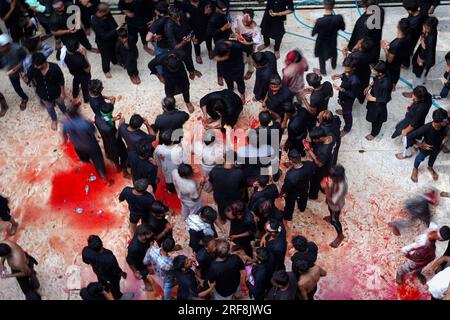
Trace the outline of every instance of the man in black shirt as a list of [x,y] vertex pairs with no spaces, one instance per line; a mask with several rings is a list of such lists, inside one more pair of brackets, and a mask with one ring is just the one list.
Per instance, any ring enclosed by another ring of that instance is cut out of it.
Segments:
[[341,86],[334,85],[334,87],[338,92],[338,102],[341,106],[343,110],[337,110],[336,113],[343,116],[345,124],[343,130],[340,134],[341,137],[349,133],[352,127],[353,123],[352,109],[355,100],[358,96],[360,92],[361,88],[361,83],[356,74],[354,73],[355,69],[355,65],[356,61],[349,57],[348,57],[343,61],[344,72],[340,75],[335,75],[331,78],[334,80],[341,78]]
[[212,291],[214,287],[210,287],[202,291],[198,288],[198,284],[196,279],[195,272],[191,269],[192,265],[192,260],[188,258],[184,255],[180,255],[174,258],[173,263],[174,276],[178,285],[177,296],[177,300],[197,300],[202,299],[209,295]]
[[395,157],[400,160],[412,157],[412,148],[407,148],[407,135],[417,129],[424,125],[426,117],[432,105],[432,97],[431,95],[424,86],[417,86],[413,91],[413,98],[412,96],[413,103],[407,107],[407,111],[404,119],[397,123],[395,132],[393,133],[392,138],[396,138],[397,136],[402,135],[402,140],[404,147],[403,153],[397,153]]
[[318,114],[318,126],[324,129],[327,135],[332,135],[336,142],[333,152],[332,157],[333,157],[332,161],[332,165],[336,164],[338,159],[338,155],[341,143],[341,131],[340,129],[341,125],[341,121],[339,116],[335,115],[329,110],[325,110]]
[[[168,13],[168,4],[164,1],[159,1],[155,6],[155,17],[156,19],[152,21],[146,37],[147,42],[152,42],[155,49],[155,57],[166,52],[170,49],[170,45],[167,37],[164,31],[166,23],[170,19]],[[157,73],[158,77],[162,76],[162,66],[156,66]]]
[[408,139],[407,147],[410,147],[415,144],[417,140],[423,137],[422,142],[418,144],[420,150],[414,161],[414,168],[411,176],[411,180],[417,183],[418,179],[418,169],[421,162],[427,157],[429,157],[428,162],[428,170],[431,174],[433,180],[437,180],[439,176],[433,168],[434,163],[442,148],[442,144],[448,133],[448,129],[445,121],[447,118],[447,114],[442,108],[434,111],[432,116],[433,120],[432,122],[426,124],[407,135],[407,141]]
[[90,235],[87,241],[88,245],[82,249],[82,259],[84,263],[91,265],[94,272],[97,276],[98,280],[105,288],[105,290],[111,292],[115,300],[130,300],[134,295],[132,292],[122,293],[120,289],[120,279],[122,278],[126,279],[127,275],[120,267],[115,256],[112,251],[104,248],[102,241],[97,235]]
[[307,138],[308,130],[308,126],[310,119],[310,115],[307,110],[303,107],[301,103],[295,102],[292,105],[292,110],[286,112],[289,118],[287,129],[288,136],[284,146],[285,150],[288,151],[295,149],[303,156],[305,156],[304,147],[302,141]]
[[208,276],[211,265],[211,263],[215,260],[216,256],[216,241],[212,236],[207,236],[202,239],[202,243],[205,245],[196,253],[197,268],[196,266],[196,273],[198,277],[203,280],[207,280],[207,276]]
[[138,86],[141,82],[137,66],[138,50],[136,46],[130,43],[129,38],[128,30],[122,26],[117,31],[118,39],[115,45],[115,52],[117,59],[119,65],[126,69],[132,83]]
[[256,78],[254,87],[253,91],[254,95],[253,101],[263,101],[265,98],[269,89],[270,81],[272,75],[277,73],[277,64],[275,56],[272,52],[266,51],[262,52],[256,52],[252,54],[252,58],[256,69]]
[[228,39],[232,33],[232,23],[228,21],[227,14],[227,7],[224,1],[219,0],[216,4],[215,12],[211,16],[208,22],[207,27],[207,35],[211,37],[214,41],[214,44],[217,44],[221,40],[228,40]]
[[[126,124],[124,118],[121,118],[119,124],[119,134],[124,140],[127,146],[128,152],[135,151],[137,142],[142,139],[146,139],[146,140],[150,146],[156,138],[152,129],[147,119],[142,118],[139,114],[135,114],[130,117],[129,124]],[[140,129],[143,123],[146,127],[149,134],[146,133]]]
[[36,87],[36,93],[40,99],[41,102],[45,107],[50,116],[52,122],[51,129],[57,131],[57,116],[55,110],[54,105],[57,104],[62,113],[66,113],[66,108],[64,100],[65,98],[64,77],[60,67],[56,64],[47,61],[46,57],[40,52],[38,52],[33,54],[32,58],[33,66],[29,68],[26,79],[28,83],[31,82],[35,83]]
[[134,235],[138,223],[141,221],[141,223],[147,223],[152,205],[155,200],[152,194],[147,191],[148,185],[148,181],[145,179],[139,179],[133,183],[133,188],[129,187],[124,188],[119,196],[119,201],[121,202],[125,200],[128,204],[129,212],[129,219],[130,227],[129,225],[130,234]]
[[266,224],[265,228],[266,232],[261,242],[263,246],[267,248],[269,253],[269,262],[271,266],[274,271],[286,269],[284,261],[287,249],[286,233],[284,227],[280,221],[274,219],[270,219]]
[[410,31],[407,38],[409,43],[408,52],[409,58],[404,60],[404,67],[409,68],[410,64],[410,60],[422,32],[423,23],[424,23],[428,15],[423,13],[419,9],[418,0],[403,0],[403,6],[408,13],[407,21],[408,19]]
[[293,95],[288,86],[283,84],[281,79],[278,74],[273,74],[270,79],[269,89],[266,97],[263,103],[263,108],[271,114],[273,120],[279,122],[283,128],[286,127],[288,118],[285,112],[284,104],[287,103],[292,102],[293,98]]
[[260,175],[256,180],[256,181],[253,185],[254,190],[249,200],[248,205],[249,210],[259,216],[259,210],[260,204],[264,201],[269,200],[275,206],[275,201],[279,196],[279,192],[277,187],[275,183],[270,183],[270,177],[267,175]]
[[189,120],[189,114],[183,111],[179,111],[176,106],[176,100],[172,97],[167,97],[163,99],[162,104],[163,113],[157,116],[153,125],[155,133],[161,132],[160,133],[170,129],[173,131],[178,129],[182,129],[184,124]]
[[80,296],[82,300],[89,301],[98,301],[113,300],[107,292],[103,284],[99,282],[92,282],[87,285],[87,287],[81,289],[80,292]]
[[88,86],[91,75],[90,71],[91,67],[87,59],[85,51],[80,51],[79,42],[77,39],[69,39],[66,43],[67,52],[64,61],[73,77],[72,88],[72,95],[73,99],[77,99],[79,94],[80,88],[81,87],[84,103],[89,103],[89,91]]
[[309,242],[305,237],[301,236],[295,236],[292,240],[292,244],[296,252],[292,255],[291,260],[293,262],[296,260],[306,261],[309,265],[311,267],[314,265],[317,259],[318,249],[317,245],[313,242]]
[[128,164],[130,164],[132,181],[136,181],[140,179],[147,179],[153,190],[153,194],[157,193],[156,192],[157,184],[157,176],[158,168],[154,159],[152,158],[153,150],[152,146],[149,145],[147,140],[144,138],[137,142],[135,151],[131,151],[128,155]]
[[245,253],[245,254],[251,258],[253,257],[253,249],[251,245],[251,241],[253,240],[257,230],[256,225],[253,214],[249,211],[247,207],[243,201],[233,201],[225,210],[226,217],[231,221],[230,225],[229,240],[232,241],[237,245],[238,249],[242,249]]
[[109,5],[102,1],[98,6],[95,15],[93,15],[91,20],[92,28],[95,33],[95,42],[96,42],[101,56],[102,68],[106,78],[111,78],[110,67],[110,63],[117,64],[117,58],[115,54],[115,45],[117,41],[117,29],[118,25],[112,14],[111,16]]
[[244,43],[233,40],[221,40],[216,43],[213,53],[214,60],[217,61],[217,65],[219,84],[220,86],[220,78],[223,77],[229,90],[234,90],[234,82],[236,82],[238,90],[241,96],[242,103],[246,103],[245,97],[245,93],[244,70],[245,72],[244,53],[250,55],[253,50],[253,46],[248,43]]
[[[194,107],[190,100],[190,83],[187,75],[186,68],[187,66],[185,57],[186,53],[181,49],[171,49],[158,55],[148,63],[148,67],[153,75],[154,73],[163,84],[164,82],[164,88],[166,96],[171,98],[181,93],[186,104],[187,108],[190,113],[194,113]],[[161,74],[159,72],[157,68],[160,66],[162,67]]]
[[154,290],[147,278],[148,272],[147,268],[144,266],[143,261],[146,253],[151,243],[152,234],[146,225],[141,224],[137,228],[135,233],[131,241],[128,246],[128,250],[126,258],[127,263],[133,272],[136,279],[143,280],[145,287],[148,292]]
[[295,208],[295,203],[297,202],[298,209],[302,212],[304,212],[307,206],[309,187],[310,189],[310,181],[316,170],[314,163],[310,161],[301,162],[301,153],[295,149],[289,150],[288,156],[291,166],[289,170],[287,171],[283,186],[281,190],[281,197],[285,197],[284,219],[291,221],[293,216],[293,212]]
[[215,300],[231,300],[234,295],[240,295],[240,289],[241,281],[243,281],[245,276],[245,267],[241,258],[234,254],[230,254],[230,243],[224,239],[216,240],[216,246],[217,258],[211,264],[207,279],[210,287],[214,285],[213,296]]
[[323,128],[317,127],[310,132],[310,138],[313,142],[311,147],[305,140],[305,149],[312,159],[317,169],[313,176],[312,176],[309,193],[309,199],[316,200],[318,196],[321,180],[327,175],[328,171],[332,164],[333,156],[333,150],[335,146],[335,138],[331,135],[326,132]]
[[249,291],[250,297],[257,301],[261,301],[265,299],[266,294],[271,287],[271,280],[273,273],[273,269],[269,262],[269,253],[266,247],[260,247],[256,249],[256,257],[257,261],[252,267],[251,273],[247,278],[246,284]]
[[282,138],[283,132],[282,126],[281,126],[280,122],[274,120],[271,113],[268,111],[263,111],[258,114],[259,123],[259,127],[255,128],[255,130],[258,136],[258,141],[259,145],[266,144],[270,146],[275,150],[280,150],[280,143]]
[[272,286],[268,293],[267,300],[295,300],[297,293],[297,281],[296,277],[293,272],[287,272],[283,270],[277,270],[273,275],[271,280]]
[[[310,131],[316,126],[317,116],[320,112],[328,109],[329,100],[333,95],[333,89],[332,84],[328,81],[322,82],[322,76],[315,73],[308,73],[306,76],[306,82],[313,88],[308,88],[304,90],[303,103],[309,114],[308,131]],[[306,97],[306,96],[309,92],[310,96],[309,102]]]
[[[156,242],[160,247],[166,238],[173,238],[172,233],[173,228],[172,225],[166,218],[169,214],[173,214],[173,211],[166,206],[160,201],[154,201],[151,206],[151,209],[148,221],[146,223],[148,227],[152,233],[152,240],[156,241]],[[174,247],[179,248],[179,244]],[[174,249],[174,251],[177,250],[179,249]]]
[[[206,128],[210,129],[215,128],[223,128],[226,126],[233,128],[236,124],[243,109],[243,105],[242,101],[236,93],[228,89],[224,89],[224,90],[212,92],[201,98],[200,102],[200,106],[207,123]],[[210,119],[206,119],[209,115]]]

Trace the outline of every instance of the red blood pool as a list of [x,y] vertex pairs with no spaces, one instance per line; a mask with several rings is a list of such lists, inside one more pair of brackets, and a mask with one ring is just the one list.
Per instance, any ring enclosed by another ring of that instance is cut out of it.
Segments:
[[67,143],[62,145],[62,149],[69,158],[73,160],[78,162],[80,161],[78,155],[77,155],[73,145],[69,140]]
[[407,279],[404,280],[402,285],[399,287],[397,289],[398,298],[401,300],[418,300],[421,298],[421,294],[418,288],[414,286],[413,280],[414,278],[415,277]]
[[172,194],[170,194],[167,192],[165,180],[161,179],[157,187],[157,190],[155,194],[155,198],[163,203],[163,204],[172,209],[176,212],[179,212],[181,208],[181,203],[176,193]]

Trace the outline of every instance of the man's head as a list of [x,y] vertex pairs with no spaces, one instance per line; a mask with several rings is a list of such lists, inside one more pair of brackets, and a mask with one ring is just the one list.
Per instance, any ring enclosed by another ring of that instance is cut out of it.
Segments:
[[221,0],[217,0],[216,3],[216,12],[222,15],[226,15],[227,13],[227,6],[226,2]]
[[267,248],[265,247],[258,247],[256,250],[256,256],[259,263],[264,263],[268,262],[269,258],[269,252]]
[[425,86],[421,85],[419,86],[418,86],[413,89],[413,101],[415,102],[419,102],[424,101],[428,93],[427,89]]
[[297,259],[293,261],[292,266],[292,271],[300,275],[305,273],[309,270],[311,266],[310,266],[309,262],[299,259]]
[[371,70],[373,74],[377,77],[381,77],[385,75],[387,70],[387,67],[385,62],[381,60],[379,60],[375,65],[371,67]]
[[168,8],[168,14],[170,18],[171,19],[177,23],[179,23],[181,19],[181,11],[176,7],[172,5],[171,4]]
[[316,127],[311,130],[310,135],[311,140],[318,143],[322,142],[322,141],[327,135],[325,131],[322,127]]
[[282,289],[287,287],[289,283],[289,276],[285,270],[279,270],[274,272],[271,281],[272,285],[277,288]]
[[98,235],[90,235],[87,240],[88,246],[88,248],[96,252],[100,252],[103,248],[103,244],[102,241]]
[[67,50],[67,52],[72,54],[79,50],[80,45],[79,41],[76,39],[69,39],[66,43],[65,45]]
[[439,232],[439,240],[444,241],[450,240],[450,227],[448,226],[444,226],[440,228],[438,234]]
[[259,206],[258,204],[259,215],[263,217],[269,217],[273,212],[274,206],[272,200],[268,199],[262,199],[264,200],[260,201]]
[[214,60],[218,62],[221,62],[227,60],[229,57],[231,52],[231,48],[225,40],[221,40],[216,43],[216,44],[213,51]]
[[203,221],[211,225],[213,225],[217,218],[217,211],[212,208],[213,207],[207,206],[203,206],[199,211],[199,216],[201,219]]
[[163,110],[168,111],[172,111],[176,109],[176,102],[174,98],[175,97],[165,97],[162,101],[162,106]]
[[93,79],[89,81],[88,86],[89,93],[94,96],[100,96],[103,90],[103,85],[101,80],[97,79]]
[[174,143],[172,139],[172,135],[173,131],[171,129],[167,129],[167,130],[161,132],[160,137],[160,142],[164,145],[169,146],[173,144]]
[[227,240],[223,239],[217,239],[216,242],[216,251],[218,258],[225,259],[229,254],[230,248],[230,244]]
[[10,246],[5,243],[0,243],[0,257],[4,258],[7,257],[11,254],[11,250]]
[[252,58],[254,63],[256,67],[257,68],[262,67],[266,65],[268,61],[265,53],[257,51],[252,54]]
[[362,6],[366,9],[370,7],[370,6],[377,5],[379,4],[379,0],[362,0],[361,3]]
[[90,282],[86,288],[86,289],[89,294],[90,295],[95,297],[96,296],[100,295],[104,290],[104,286],[99,282]]
[[264,188],[268,185],[270,181],[270,177],[267,175],[259,175],[256,180],[257,185],[260,187]]
[[362,39],[361,46],[361,51],[364,52],[369,52],[373,49],[374,45],[374,41],[370,38],[366,37]]
[[402,18],[398,23],[397,28],[398,32],[405,36],[409,33],[410,29],[410,24],[408,19],[406,18]]
[[105,102],[103,103],[102,104],[100,110],[102,115],[107,115],[111,116],[114,110],[114,105],[111,103]]
[[215,256],[216,250],[216,240],[214,237],[210,236],[206,236],[202,238],[202,242],[206,249],[206,251],[210,254],[214,254]]
[[405,10],[406,10],[411,14],[416,12],[419,11],[419,7],[418,2],[417,0],[403,0],[403,6]]
[[140,224],[136,229],[136,231],[135,232],[138,238],[141,242],[145,242],[145,241],[150,239],[152,235],[151,231],[150,230],[146,224]]
[[289,65],[293,63],[297,63],[301,61],[303,57],[301,52],[297,49],[289,51],[286,55],[285,62],[286,65]]
[[278,220],[272,219],[268,219],[270,220],[266,223],[265,228],[266,232],[268,233],[270,237],[277,237],[280,232],[282,231],[282,227],[280,222]]
[[180,176],[181,177],[185,179],[192,179],[193,177],[193,169],[191,165],[183,163],[181,163],[178,167],[178,173]]
[[346,75],[350,75],[354,70],[356,66],[356,61],[350,56],[349,56],[345,58],[343,62],[344,72]]
[[148,179],[142,178],[135,181],[134,180],[133,186],[136,191],[140,193],[142,193],[146,191],[149,185]]
[[166,16],[168,13],[168,6],[167,2],[163,1],[159,1],[155,6],[155,12],[157,16]]
[[133,114],[130,119],[129,123],[129,127],[130,125],[131,129],[136,130],[140,128],[143,125],[144,121],[144,120],[141,115],[137,114]]
[[282,86],[282,82],[281,78],[278,74],[274,73],[270,78],[269,85],[271,92],[275,94],[279,92]]
[[292,240],[292,244],[296,251],[301,252],[306,252],[308,248],[308,243],[307,239],[303,236],[295,236]]
[[5,53],[9,51],[11,47],[12,40],[10,36],[6,34],[1,34],[0,37],[0,53]]
[[151,206],[151,214],[158,219],[161,220],[165,217],[165,215],[169,210],[169,208],[162,203],[163,202],[156,200],[158,201],[154,201]]
[[41,70],[45,68],[47,64],[47,59],[44,54],[40,52],[37,52],[32,55],[32,62],[35,68],[39,70]]
[[231,213],[232,218],[238,219],[242,220],[245,214],[245,204],[244,202],[240,200],[235,200],[237,201],[233,201],[226,210]]
[[328,10],[333,10],[335,5],[335,1],[333,0],[324,0],[323,3],[325,9]]
[[322,124],[331,125],[333,122],[333,114],[331,111],[327,110],[324,110],[319,113],[317,119],[318,117],[318,122]]
[[266,127],[271,123],[272,119],[272,117],[270,113],[266,111],[261,111],[258,116],[260,124],[262,127]]
[[151,145],[149,143],[147,139],[143,138],[141,138],[137,143],[136,145],[138,156],[142,158],[147,159],[151,156],[153,149]]
[[338,164],[333,166],[329,169],[329,174],[332,179],[336,181],[340,181],[344,179],[345,179],[345,169],[342,165]]
[[126,27],[124,26],[123,26],[117,30],[117,35],[121,43],[126,44],[128,44],[128,31]]
[[172,251],[174,249],[175,245],[175,240],[173,238],[169,237],[168,236],[162,243],[161,247],[164,252],[168,253]]
[[433,127],[437,130],[441,130],[444,126],[445,128],[445,122],[444,122],[447,118],[447,112],[441,109],[436,109],[432,114],[432,118],[433,122],[432,123]]
[[315,73],[308,73],[306,76],[306,80],[309,86],[310,86],[315,89],[319,87],[321,85],[322,77],[319,75]]
[[423,25],[423,32],[430,34],[435,34],[437,31],[437,27],[439,23],[439,21],[436,17],[432,16],[429,16]]
[[64,0],[56,0],[52,1],[52,7],[55,12],[59,14],[63,14],[65,11],[65,5],[63,1]]
[[290,149],[288,153],[288,158],[290,162],[294,164],[298,164],[301,163],[301,153],[296,149]]
[[179,255],[175,257],[173,261],[173,267],[174,271],[184,272],[188,270],[189,270],[191,264],[190,259],[189,259],[184,255]]
[[243,14],[242,21],[245,26],[249,26],[253,23],[254,15],[254,10],[250,8],[247,8],[242,11]]
[[104,2],[100,2],[97,8],[96,15],[101,18],[104,18],[108,16],[110,12],[110,8],[108,3]]

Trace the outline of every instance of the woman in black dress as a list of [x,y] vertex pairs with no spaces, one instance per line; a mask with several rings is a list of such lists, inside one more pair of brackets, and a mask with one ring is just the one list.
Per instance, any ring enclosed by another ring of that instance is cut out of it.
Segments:
[[438,33],[437,31],[438,19],[435,17],[429,17],[425,22],[423,26],[423,31],[420,38],[420,44],[416,50],[412,60],[413,72],[415,76],[413,84],[414,87],[425,84],[427,75],[428,75],[430,69],[435,65],[436,57],[436,50]]
[[267,0],[266,8],[264,14],[261,24],[261,28],[262,34],[264,38],[264,44],[258,47],[259,51],[263,50],[270,45],[270,39],[275,39],[274,51],[276,58],[279,59],[280,57],[280,51],[281,42],[285,32],[284,24],[286,20],[286,15],[293,13],[294,9],[293,0]]
[[370,141],[374,139],[380,132],[383,122],[387,122],[387,103],[391,100],[392,84],[391,78],[387,76],[387,64],[381,60],[372,68],[372,72],[376,75],[376,77],[372,84],[368,87],[366,96],[367,102],[367,111],[366,120],[372,123],[372,129],[370,134],[366,136],[366,139]]

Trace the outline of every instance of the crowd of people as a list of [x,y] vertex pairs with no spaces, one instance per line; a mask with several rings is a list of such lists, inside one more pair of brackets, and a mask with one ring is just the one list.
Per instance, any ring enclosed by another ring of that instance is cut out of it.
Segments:
[[[370,142],[379,135],[388,117],[388,106],[403,69],[411,67],[415,76],[412,91],[402,93],[410,102],[405,117],[396,126],[392,138],[402,137],[403,151],[395,155],[400,161],[416,154],[410,180],[417,183],[420,164],[428,157],[428,169],[434,181],[440,178],[433,166],[441,151],[448,153],[449,115],[444,109],[432,109],[433,99],[446,99],[450,88],[450,51],[446,56],[445,83],[440,93],[432,93],[426,86],[427,75],[435,64],[439,21],[433,14],[439,2],[435,0],[403,0],[407,16],[398,22],[396,37],[390,41],[383,40],[384,10],[372,11],[378,0],[362,0],[363,13],[357,20],[341,60],[337,48],[338,32],[346,28],[344,16],[334,13],[335,0],[324,0],[324,15],[316,21],[311,34],[317,37],[314,53],[321,68],[310,70],[308,61],[299,49],[290,50],[284,58],[281,75],[277,71],[287,16],[295,11],[293,0],[268,0],[260,26],[254,19],[254,9],[247,8],[235,17],[230,16],[230,3],[226,0],[120,0],[118,6],[125,16],[125,23],[118,25],[107,3],[96,0],[75,1],[81,10],[72,27],[67,3],[62,0],[0,0],[0,16],[9,32],[0,36],[0,67],[5,70],[16,93],[21,99],[20,110],[26,110],[29,98],[21,88],[23,83],[33,87],[40,103],[49,113],[52,130],[58,130],[57,106],[64,115],[62,130],[64,141],[70,140],[81,162],[92,162],[99,176],[108,184],[105,156],[131,183],[123,188],[118,200],[128,204],[130,241],[127,250],[126,261],[135,278],[143,281],[145,290],[152,291],[159,285],[166,299],[195,300],[202,299],[313,300],[320,280],[328,274],[317,262],[318,246],[303,236],[290,234],[291,221],[323,193],[330,213],[323,219],[336,229],[336,238],[329,245],[337,249],[346,237],[340,218],[348,190],[346,170],[339,162],[340,139],[350,139],[353,122],[352,110],[356,100],[367,107],[366,120],[372,124],[366,139]],[[414,273],[425,283],[424,268],[428,266],[437,273],[428,283],[433,299],[449,299],[450,266],[450,244],[442,258],[436,259],[436,242],[450,240],[450,229],[447,225],[437,226],[432,220],[433,209],[449,192],[430,190],[405,202],[406,219],[392,221],[389,225],[395,235],[419,221],[427,228],[415,243],[401,249],[407,260],[398,270],[395,281],[401,286],[406,275]],[[148,71],[160,82],[166,96],[161,102],[162,112],[153,121],[135,113],[126,121],[123,115],[114,111],[115,97],[103,95],[103,82],[93,77],[87,51],[100,54],[103,73],[107,79],[114,77],[109,66],[116,63],[124,68],[134,86],[141,83],[137,60],[148,58],[140,55],[137,45],[139,38],[149,57]],[[105,248],[99,236],[91,234],[82,253],[82,261],[91,266],[98,279],[80,290],[80,297],[85,300],[133,299],[133,292],[121,292],[120,280],[127,277],[112,251]],[[192,81],[203,76],[194,65],[203,63],[202,42],[206,44],[207,58],[216,62],[217,84],[228,88],[206,94],[199,102],[205,131],[201,140],[194,143],[193,150],[200,150],[201,178],[196,176],[191,154],[183,146],[183,127],[195,110],[190,94]],[[38,262],[15,242],[0,240],[1,278],[15,277],[27,299],[40,299],[39,284],[34,267]],[[246,144],[239,146],[233,144],[233,131],[247,102],[245,82],[255,76],[252,99],[261,106],[256,125],[248,130]],[[190,240],[182,255],[173,230],[174,208],[155,198],[157,187],[179,197],[181,204],[181,216]],[[11,217],[7,196],[0,196],[0,218],[12,224],[8,234],[14,235],[19,224]],[[331,75],[334,84],[324,80],[329,59],[333,70],[342,62],[343,73]],[[72,96],[67,98],[65,80],[61,68],[67,68],[72,78]],[[82,115],[79,108],[83,102],[90,105],[95,118],[92,122]],[[341,108],[334,115],[328,108],[329,100],[336,93]],[[367,23],[373,14],[380,14],[381,28],[372,28]],[[8,103],[0,92],[1,118],[7,114]],[[176,105],[176,95],[182,95],[187,113]],[[55,49],[44,42],[50,37],[55,37]],[[54,51],[59,64],[47,61]],[[95,32],[95,48],[87,37]],[[213,201],[206,204],[204,194],[211,194]],[[6,273],[5,260],[12,272]],[[430,112],[433,121],[425,122]],[[283,154],[289,161],[281,164]],[[293,252],[288,252],[288,244],[292,244]],[[274,39],[273,52],[268,50]]]

